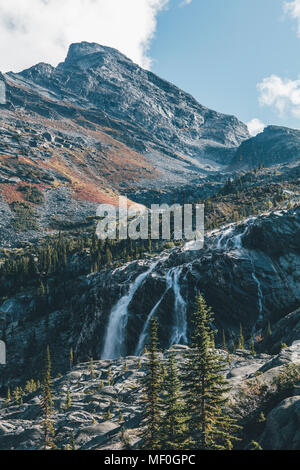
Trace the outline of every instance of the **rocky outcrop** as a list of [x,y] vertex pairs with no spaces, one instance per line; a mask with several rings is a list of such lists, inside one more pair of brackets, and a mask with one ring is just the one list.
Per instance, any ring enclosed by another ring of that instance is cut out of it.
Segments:
[[261,439],[261,445],[264,450],[300,450],[300,396],[296,396],[288,398],[281,403],[269,414],[265,431]]
[[[266,327],[268,321],[273,325],[300,305],[300,292],[297,274],[300,260],[299,234],[300,226],[300,211],[296,210],[274,213],[251,219],[239,224],[233,224],[220,230],[207,234],[204,249],[200,251],[191,251],[184,248],[172,250],[160,260],[130,264],[124,269],[116,270],[105,282],[105,287],[101,282],[101,293],[107,289],[115,292],[116,285],[120,286],[119,300],[111,311],[114,315],[119,314],[121,318],[126,317],[123,349],[128,354],[136,352],[149,316],[158,315],[161,326],[161,341],[166,348],[171,345],[173,336],[179,338],[183,343],[186,334],[184,322],[188,323],[196,293],[200,290],[215,313],[217,329],[224,330],[234,337],[241,322],[249,339],[252,334],[258,336]],[[140,268],[149,272],[135,290],[134,284]],[[110,316],[109,312],[104,315],[108,326]],[[123,300],[129,291],[131,292],[124,305]],[[100,274],[95,279],[96,284],[102,279]],[[290,340],[300,338],[291,335]]]
[[292,162],[300,159],[300,132],[297,130],[276,126],[267,126],[263,132],[252,138],[243,142],[238,149],[229,167],[232,170],[250,169],[262,165],[266,167]]
[[[144,405],[141,389],[149,355],[145,354],[140,358],[132,356],[114,361],[94,361],[93,367],[88,363],[78,364],[62,376],[54,379],[52,383],[54,410],[52,417],[55,431],[55,444],[62,450],[75,444],[76,450],[124,450],[124,430],[131,447],[136,448],[140,441],[143,428],[142,416]],[[12,398],[9,403],[0,402],[0,450],[35,450],[42,449],[42,428],[41,396],[39,390],[23,396],[23,403],[19,404]],[[299,409],[299,395],[287,399],[269,413],[263,435],[255,437],[265,449],[300,449],[299,434],[300,430]],[[275,367],[278,361],[274,357],[274,367],[263,373],[264,364],[270,361],[271,357],[264,354],[253,356],[247,351],[238,351],[230,357],[230,361],[224,363],[224,374],[232,387],[231,394],[233,401],[241,386],[258,378],[261,384],[270,385],[270,372],[275,378],[292,359],[287,353],[286,361],[281,363],[281,367]],[[175,345],[176,362],[180,370],[184,366],[189,349],[185,346]],[[168,354],[166,350],[160,357],[164,363]],[[299,343],[293,346],[300,356]],[[227,354],[219,351],[226,361]],[[296,366],[300,361],[293,361]]]
[[272,336],[269,341],[271,342],[272,346],[270,350],[275,352],[279,350],[281,344],[292,344],[296,340],[300,338],[300,311],[299,309],[294,312],[286,316],[275,325],[272,332]]

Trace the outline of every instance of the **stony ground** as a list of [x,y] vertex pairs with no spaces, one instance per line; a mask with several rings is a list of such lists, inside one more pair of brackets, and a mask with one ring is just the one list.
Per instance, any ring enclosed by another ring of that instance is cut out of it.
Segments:
[[[94,371],[91,371],[90,363],[77,364],[69,373],[53,380],[54,411],[53,418],[55,429],[55,443],[62,450],[70,445],[73,434],[77,449],[88,450],[117,450],[124,449],[124,440],[122,436],[122,427],[131,446],[135,448],[140,440],[141,420],[144,405],[141,390],[141,381],[144,377],[147,354],[140,357],[129,357],[114,361],[94,361]],[[0,414],[0,449],[24,449],[28,450],[41,449],[42,435],[42,421],[39,391],[23,398],[23,404],[16,404],[13,400],[7,404],[2,400]],[[248,351],[237,351],[227,363],[225,373],[231,384],[233,398],[244,382],[256,380],[269,386],[274,378],[289,363],[300,364],[300,341],[296,341],[291,347],[285,349],[277,356],[262,354],[253,356]],[[293,395],[284,401],[269,414],[261,441],[267,449],[300,449],[300,387],[296,386]],[[188,348],[184,346],[174,346],[178,365],[183,365],[184,353]],[[70,407],[66,406],[68,390],[71,397]],[[160,356],[165,361],[166,355]]]

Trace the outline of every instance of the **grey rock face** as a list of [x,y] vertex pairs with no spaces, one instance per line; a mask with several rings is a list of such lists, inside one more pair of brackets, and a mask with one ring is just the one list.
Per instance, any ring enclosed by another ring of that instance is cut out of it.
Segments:
[[[66,365],[68,350],[72,346],[79,361],[87,360],[90,356],[101,358],[112,310],[122,298],[126,297],[137,278],[148,270],[153,263],[157,263],[123,305],[120,312],[126,316],[126,324],[122,334],[122,355],[135,354],[144,333],[150,313],[154,310],[161,324],[160,333],[162,346],[168,348],[171,343],[186,342],[190,316],[194,308],[194,297],[200,290],[214,311],[217,329],[226,331],[228,341],[235,340],[242,322],[247,341],[251,336],[265,336],[266,325],[269,320],[273,331],[272,341],[266,348],[278,353],[282,342],[290,343],[300,339],[298,328],[297,313],[292,315],[295,321],[284,317],[300,305],[300,294],[298,277],[300,258],[299,238],[300,214],[299,209],[261,216],[207,234],[205,248],[200,251],[188,251],[185,247],[172,249],[157,257],[131,262],[119,268],[103,270],[96,274],[75,278],[64,287],[73,304],[63,310],[51,312],[49,316],[49,325],[46,329],[44,317],[32,321],[28,318],[34,309],[34,298],[22,296],[7,300],[0,308],[0,321],[8,320],[13,316],[12,322],[22,318],[24,327],[11,322],[7,329],[7,339],[9,348],[8,367],[1,377],[0,386],[5,386],[8,380],[16,379],[16,372],[20,377],[26,363],[26,370],[35,370],[36,364],[29,362],[42,360],[41,354],[47,344],[49,334],[55,338],[55,347],[57,352],[55,370],[59,373]],[[36,355],[29,354],[30,339],[36,332]],[[287,361],[288,349],[282,352],[283,361]],[[78,258],[74,257],[74,270],[78,265]],[[215,339],[220,344],[223,339],[219,336]],[[260,238],[265,233],[265,239]]]
[[264,450],[300,450],[300,396],[294,396],[296,397],[291,397],[285,400],[268,415],[266,428],[262,437],[261,443]]
[[[144,407],[142,385],[146,370],[148,355],[144,354],[140,358],[132,356],[114,361],[95,361],[93,377],[89,368],[89,363],[78,364],[73,370],[53,380],[52,385],[54,401],[54,412],[52,416],[55,430],[55,442],[61,450],[69,447],[73,436],[77,450],[99,450],[103,449],[118,450],[124,449],[122,438],[122,426],[126,431],[126,435],[134,449],[140,441],[143,428],[142,415]],[[23,397],[24,403],[19,406],[13,399],[5,404],[0,402],[0,428],[0,450],[12,449],[37,450],[42,448],[42,436],[41,427],[42,419],[40,390]],[[264,449],[300,449],[299,396],[289,398],[271,411],[267,418],[267,423],[262,437],[257,437]],[[269,355],[252,355],[247,351],[239,351],[229,358],[223,350],[218,352],[224,357],[224,373],[232,387],[231,396],[233,400],[241,386],[247,381],[253,380],[253,374],[267,362],[271,360]],[[189,348],[179,345],[173,346],[179,371],[185,364]],[[269,384],[269,372],[259,374],[260,384]],[[272,369],[275,377],[287,363],[283,362],[281,367]],[[159,357],[164,363],[167,358],[167,350]],[[66,408],[66,400],[69,391],[71,400],[70,406]],[[299,345],[292,345],[299,353]],[[108,369],[110,369],[110,379],[108,379]]]
[[287,345],[291,344],[295,341],[300,338],[300,311],[299,309],[285,317],[277,323],[272,332],[272,336],[269,341],[271,344],[268,348],[275,352],[279,350],[282,343]]
[[46,64],[39,64],[19,74],[8,74],[8,79],[16,82],[20,81],[28,87],[37,86],[42,88],[34,90],[42,95],[45,90],[58,99],[91,110],[98,110],[107,114],[110,118],[122,121],[127,127],[129,132],[134,131],[136,139],[142,139],[148,150],[154,149],[171,154],[177,158],[181,156],[192,157],[190,165],[195,166],[199,163],[210,160],[224,164],[230,160],[233,151],[241,142],[249,137],[248,128],[234,117],[221,114],[201,106],[193,97],[150,72],[141,68],[116,50],[93,43],[71,44],[66,60],[55,69]]
[[243,142],[238,149],[230,165],[230,169],[247,169],[263,165],[267,167],[288,162],[292,162],[300,159],[300,131],[283,127],[273,126],[268,126],[263,132],[252,138]]
[[[171,251],[166,259],[162,259],[135,292],[128,306],[127,339],[127,354],[134,352],[148,316],[154,309],[162,327],[161,341],[165,347],[169,347],[172,335],[172,328],[177,328],[178,317],[185,311],[186,319],[191,314],[196,293],[200,290],[215,313],[218,331],[236,332],[238,325],[242,323],[248,336],[258,332],[265,327],[268,320],[274,324],[298,306],[300,302],[300,294],[298,277],[300,258],[299,236],[300,224],[300,211],[296,210],[262,216],[207,234],[205,248],[200,251],[186,251],[185,248]],[[113,292],[117,299],[128,292],[132,283],[140,273],[149,269],[151,262],[129,263],[125,268],[117,269],[102,282],[101,273],[94,278],[96,292]],[[106,318],[107,325],[112,305],[101,318]],[[91,321],[87,316],[86,325],[92,336]],[[299,339],[296,335],[290,339]],[[101,313],[101,305],[97,313]],[[174,282],[176,277],[178,285]],[[179,295],[182,300],[178,302]]]
[[293,342],[293,344],[289,347],[282,350],[277,356],[273,358],[268,362],[266,362],[262,368],[261,367],[260,371],[265,372],[276,367],[283,366],[281,365],[290,363],[295,364],[299,364],[300,366],[300,340]]

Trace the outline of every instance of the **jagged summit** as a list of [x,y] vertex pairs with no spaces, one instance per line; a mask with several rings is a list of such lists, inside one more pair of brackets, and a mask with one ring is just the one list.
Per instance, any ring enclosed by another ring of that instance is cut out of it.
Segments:
[[49,64],[42,62],[39,63],[31,67],[20,72],[20,75],[33,80],[40,75],[46,76],[50,77],[53,73],[55,71],[55,67]]
[[117,49],[95,43],[83,42],[77,43],[70,44],[67,56],[64,62],[60,63],[58,67],[71,66],[79,66],[81,61],[85,61],[91,59],[91,56],[94,56],[96,62],[102,58],[110,56],[114,56],[115,58],[123,60],[123,61],[132,62],[131,60],[124,55],[120,53]]

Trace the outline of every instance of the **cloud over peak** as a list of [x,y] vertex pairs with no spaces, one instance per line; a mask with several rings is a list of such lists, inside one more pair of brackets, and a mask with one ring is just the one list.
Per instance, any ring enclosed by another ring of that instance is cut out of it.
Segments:
[[[264,78],[261,82],[256,85],[259,92],[259,105],[264,106],[273,107],[278,112],[281,117],[285,117],[289,115],[300,119],[300,75],[297,79],[283,78],[275,74],[273,74],[268,77]],[[292,18],[297,21],[298,25],[297,32],[298,37],[300,37],[300,0],[283,1],[284,12]]]
[[168,5],[169,0],[59,0],[30,0],[30,4],[22,0],[0,0],[0,29],[1,33],[0,50],[0,70],[5,71],[11,70],[18,71],[42,61],[55,65],[64,59],[69,44],[82,41],[95,42],[116,48],[140,65],[149,69],[151,65],[151,59],[148,54],[150,45],[156,30],[158,13]]
[[282,78],[276,75],[272,75],[269,77],[265,78],[262,82],[257,85],[258,90],[260,94],[259,99],[260,106],[270,106],[275,108],[282,117],[287,114],[291,114],[295,117],[300,118],[300,79],[292,80],[288,78]]
[[254,137],[260,133],[263,132],[266,126],[260,119],[256,118],[255,118],[248,122],[247,124],[249,132],[252,137]]

